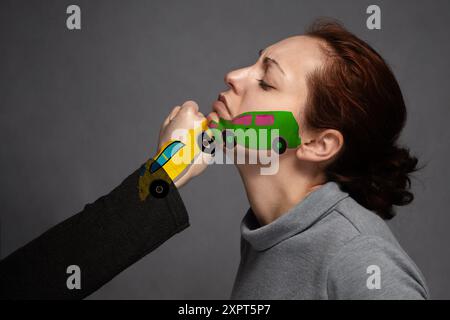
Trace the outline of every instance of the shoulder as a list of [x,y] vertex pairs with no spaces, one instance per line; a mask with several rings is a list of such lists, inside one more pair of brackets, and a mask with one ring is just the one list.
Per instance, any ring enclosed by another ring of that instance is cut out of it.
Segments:
[[374,212],[367,209],[358,203],[351,197],[347,197],[342,201],[338,203],[334,210],[338,217],[343,220],[360,235],[371,235],[383,238],[387,241],[392,243],[398,245],[397,241],[385,221]]
[[333,299],[422,299],[429,296],[425,281],[418,267],[402,248],[390,230],[386,222],[373,212],[359,205],[352,197],[348,197],[336,205],[329,217],[328,224],[340,226],[340,232],[347,234],[328,262],[328,273],[327,282],[329,297]]
[[354,239],[360,239],[371,236],[375,239],[382,239],[391,246],[401,248],[395,237],[392,233],[386,222],[373,212],[360,205],[352,198],[349,196],[336,203],[314,226],[310,232],[314,234],[315,241],[321,244],[322,248],[327,249],[327,259],[337,254],[343,247]]
[[329,298],[334,299],[427,299],[429,295],[424,279],[416,265],[400,247],[379,236],[373,235],[360,234],[349,241],[334,255],[328,266],[327,286]]

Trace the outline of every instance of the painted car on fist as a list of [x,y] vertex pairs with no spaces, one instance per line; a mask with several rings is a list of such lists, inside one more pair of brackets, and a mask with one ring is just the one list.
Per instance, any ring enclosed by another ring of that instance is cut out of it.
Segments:
[[177,140],[172,140],[163,144],[156,156],[146,162],[140,169],[138,187],[140,200],[143,201],[151,194],[157,198],[162,198],[168,193],[170,183],[178,178],[187,168],[201,152],[213,154],[214,152],[213,142],[206,133],[208,131],[207,120],[202,121],[201,128],[189,129],[184,142]]

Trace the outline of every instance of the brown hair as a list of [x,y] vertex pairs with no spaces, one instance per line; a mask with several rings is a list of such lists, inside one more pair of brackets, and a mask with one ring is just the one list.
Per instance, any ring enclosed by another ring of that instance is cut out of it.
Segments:
[[397,140],[406,120],[406,106],[398,82],[384,59],[369,45],[348,31],[338,21],[319,19],[308,28],[306,35],[321,40],[327,59],[322,67],[308,76],[308,96],[305,115],[306,124],[312,128],[329,128],[339,130],[344,135],[344,145],[337,157],[326,169],[327,180],[336,182],[358,202],[368,209],[374,211],[385,220],[395,216],[393,205],[399,206],[409,204],[415,196],[409,191],[411,184],[409,174],[417,170],[418,159],[410,154],[409,149],[398,146]]

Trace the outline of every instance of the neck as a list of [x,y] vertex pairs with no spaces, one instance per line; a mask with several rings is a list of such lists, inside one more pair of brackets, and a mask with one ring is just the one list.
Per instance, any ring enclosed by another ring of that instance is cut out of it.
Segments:
[[288,154],[289,151],[279,158],[279,168],[277,173],[272,175],[261,175],[261,165],[239,165],[237,166],[243,182],[251,208],[260,225],[265,225],[270,223],[287,212],[301,201],[310,193],[325,183],[324,175],[306,163],[301,163],[295,156],[295,154]]

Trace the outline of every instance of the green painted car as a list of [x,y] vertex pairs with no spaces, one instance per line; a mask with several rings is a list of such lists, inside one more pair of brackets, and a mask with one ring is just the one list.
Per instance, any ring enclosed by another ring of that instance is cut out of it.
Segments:
[[[209,126],[216,136],[220,136],[222,140],[227,148],[233,148],[238,144],[250,149],[265,150],[271,149],[280,154],[284,153],[287,148],[297,148],[301,143],[301,139],[299,135],[299,126],[291,111],[255,111],[253,112],[246,112],[239,115],[231,120],[220,118],[218,122],[212,121]],[[251,132],[246,132],[250,129],[255,130],[256,139],[252,138]],[[277,134],[272,130],[279,130]],[[263,130],[266,130],[264,135]]]

